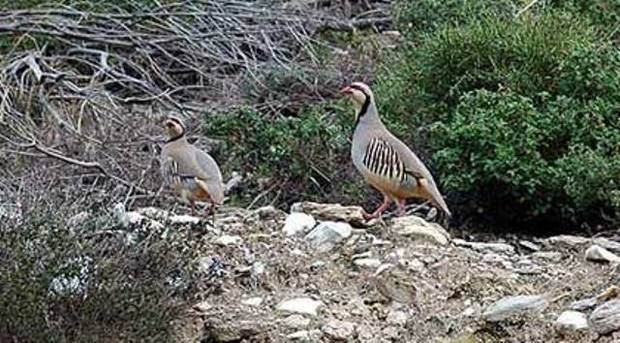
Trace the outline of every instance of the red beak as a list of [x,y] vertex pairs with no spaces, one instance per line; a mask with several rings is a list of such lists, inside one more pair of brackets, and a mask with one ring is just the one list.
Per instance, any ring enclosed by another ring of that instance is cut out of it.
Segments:
[[345,94],[351,94],[352,92],[352,88],[348,86],[345,87],[340,90],[340,93]]

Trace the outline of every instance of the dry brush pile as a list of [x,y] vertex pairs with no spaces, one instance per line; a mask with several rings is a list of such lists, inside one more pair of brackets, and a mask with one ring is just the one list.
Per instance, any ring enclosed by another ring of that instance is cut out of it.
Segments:
[[[285,71],[300,66],[317,66],[312,33],[327,27],[350,27],[355,24],[368,25],[367,18],[357,22],[343,22],[313,10],[240,1],[206,2],[166,4],[140,10],[136,4],[103,12],[86,11],[66,6],[45,7],[0,13],[0,38],[5,46],[0,69],[0,155],[1,162],[0,195],[23,207],[49,197],[50,192],[68,192],[64,186],[72,185],[70,193],[90,195],[120,187],[117,193],[126,197],[128,192],[142,197],[155,195],[159,186],[152,177],[158,167],[153,159],[159,142],[156,131],[159,117],[172,111],[191,119],[215,109],[220,111],[243,102],[239,97],[241,84],[251,82],[261,87],[261,70],[278,68]],[[309,82],[308,87],[319,88]]]

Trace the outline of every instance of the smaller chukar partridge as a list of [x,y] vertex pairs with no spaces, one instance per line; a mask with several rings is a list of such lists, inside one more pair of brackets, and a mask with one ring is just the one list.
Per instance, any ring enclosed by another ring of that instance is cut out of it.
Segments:
[[404,214],[406,199],[414,197],[427,200],[451,217],[451,214],[429,171],[420,159],[400,140],[391,133],[384,125],[378,115],[372,91],[365,83],[355,82],[341,90],[352,102],[356,109],[356,123],[353,136],[351,154],[353,163],[370,185],[382,193],[384,199],[382,204],[371,215],[366,215],[367,219],[379,217],[390,206],[391,201],[397,202],[399,215]]
[[188,142],[186,135],[186,128],[180,119],[172,116],[166,119],[163,124],[168,138],[161,151],[161,172],[164,180],[183,202],[190,203],[192,214],[195,214],[195,201],[205,201],[211,204],[209,212],[213,212],[216,206],[221,205],[224,199],[222,176],[218,165],[211,156]]

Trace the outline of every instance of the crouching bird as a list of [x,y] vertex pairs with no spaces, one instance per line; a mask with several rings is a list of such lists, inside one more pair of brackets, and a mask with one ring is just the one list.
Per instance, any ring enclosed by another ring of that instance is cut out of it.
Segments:
[[190,203],[192,215],[195,215],[195,201],[205,201],[211,204],[208,213],[212,214],[217,206],[222,204],[224,199],[222,176],[218,165],[211,156],[188,142],[186,135],[186,128],[180,119],[175,117],[168,117],[163,123],[166,134],[168,138],[161,152],[161,172],[164,180],[183,202]]
[[377,218],[389,207],[392,200],[398,205],[398,215],[402,215],[405,210],[406,199],[414,197],[428,200],[435,206],[440,208],[449,218],[451,214],[429,171],[418,157],[401,141],[390,132],[384,125],[378,115],[372,91],[365,83],[355,82],[340,91],[349,98],[356,108],[356,123],[352,143],[351,156],[354,165],[361,173],[366,181],[383,195],[383,202],[372,214],[366,215],[366,219]]

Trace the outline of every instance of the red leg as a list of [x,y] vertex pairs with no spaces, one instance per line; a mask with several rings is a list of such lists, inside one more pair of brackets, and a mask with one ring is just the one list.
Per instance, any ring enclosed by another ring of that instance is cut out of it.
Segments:
[[405,214],[406,213],[405,211],[406,203],[406,199],[399,199],[397,200],[398,208],[398,213],[397,211],[398,216],[401,216]]
[[369,215],[364,215],[365,219],[369,219],[378,218],[385,210],[389,208],[390,204],[390,198],[385,195],[384,196],[384,200],[383,202],[373,213]]

